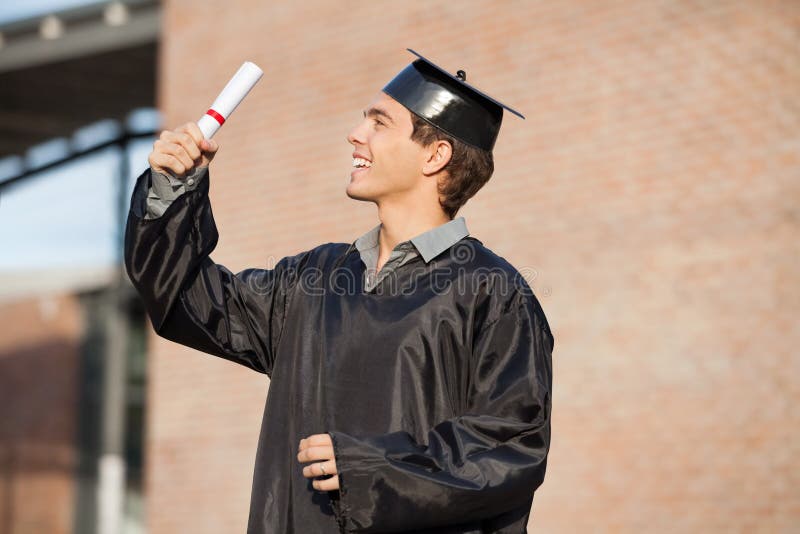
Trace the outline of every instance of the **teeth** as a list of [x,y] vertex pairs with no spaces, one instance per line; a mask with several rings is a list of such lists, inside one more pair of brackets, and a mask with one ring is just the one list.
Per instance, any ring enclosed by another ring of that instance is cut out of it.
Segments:
[[353,161],[353,166],[356,167],[371,167],[371,162],[362,158],[354,158]]

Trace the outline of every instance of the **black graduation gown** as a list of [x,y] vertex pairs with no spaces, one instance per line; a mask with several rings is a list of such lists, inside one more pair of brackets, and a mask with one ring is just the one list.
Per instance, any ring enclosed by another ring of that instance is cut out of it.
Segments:
[[[356,250],[345,243],[328,243],[280,260],[273,269],[249,269],[235,274],[208,258],[219,240],[208,197],[209,179],[177,199],[159,219],[143,220],[150,170],[139,176],[132,198],[125,239],[125,262],[130,277],[143,299],[156,332],[165,338],[249,367],[271,377],[256,455],[248,529],[249,534],[363,532],[524,533],[535,489],[543,482],[550,439],[553,338],[540,304],[517,270],[471,237],[465,238],[426,264],[420,256],[408,262],[370,294],[363,291],[364,266]],[[326,431],[332,436],[341,490],[315,491],[296,457],[299,439]]]

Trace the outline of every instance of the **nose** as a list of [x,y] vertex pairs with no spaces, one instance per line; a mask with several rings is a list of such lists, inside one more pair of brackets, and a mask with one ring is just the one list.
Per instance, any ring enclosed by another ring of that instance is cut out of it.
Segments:
[[351,130],[347,136],[347,141],[354,146],[358,144],[365,145],[365,128],[366,120],[363,120]]

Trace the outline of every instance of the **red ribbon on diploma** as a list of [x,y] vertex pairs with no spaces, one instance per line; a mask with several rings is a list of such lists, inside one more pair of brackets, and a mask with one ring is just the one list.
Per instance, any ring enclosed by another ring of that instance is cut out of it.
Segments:
[[210,109],[205,113],[215,119],[220,125],[223,125],[225,121],[225,118],[220,114],[214,110]]

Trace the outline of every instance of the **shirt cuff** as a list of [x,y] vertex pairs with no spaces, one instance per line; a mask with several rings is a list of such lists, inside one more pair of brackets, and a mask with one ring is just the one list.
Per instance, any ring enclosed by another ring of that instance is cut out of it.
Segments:
[[166,210],[173,201],[186,192],[194,190],[208,174],[208,166],[196,168],[183,179],[177,178],[169,174],[165,174],[151,170],[151,185],[147,195],[145,219],[154,219],[160,217]]

